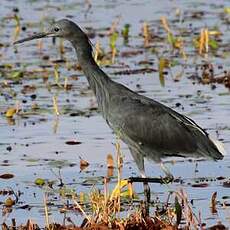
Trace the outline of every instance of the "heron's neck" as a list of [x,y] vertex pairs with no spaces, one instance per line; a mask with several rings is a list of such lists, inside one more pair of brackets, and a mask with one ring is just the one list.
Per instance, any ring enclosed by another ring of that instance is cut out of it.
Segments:
[[90,87],[93,91],[97,99],[97,100],[99,107],[102,111],[103,112],[105,108],[106,98],[108,99],[108,85],[111,84],[112,80],[102,71],[95,61],[92,55],[90,43],[89,46],[89,50],[80,48],[75,46],[75,44],[73,44],[76,51],[79,63],[89,83]]

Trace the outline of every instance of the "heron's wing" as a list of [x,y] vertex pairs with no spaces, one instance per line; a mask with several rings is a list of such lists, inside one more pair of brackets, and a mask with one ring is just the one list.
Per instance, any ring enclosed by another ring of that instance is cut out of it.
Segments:
[[164,106],[157,103],[147,103],[144,101],[137,99],[127,99],[126,109],[123,114],[124,115],[121,119],[123,123],[122,128],[125,134],[130,138],[143,145],[153,146],[155,149],[159,149],[168,152],[183,152],[194,151],[197,147],[194,139],[189,128],[169,113],[169,111],[164,108]]
[[[219,153],[214,144],[210,141],[206,132],[197,125],[194,121],[159,103],[146,97],[138,96],[134,97],[126,96],[120,96],[112,102],[118,105],[113,106],[117,108],[114,114],[117,114],[116,119],[122,130],[122,132],[134,141],[142,145],[146,145],[150,148],[154,148],[154,150],[163,152],[167,155],[175,155],[178,153],[189,154],[197,151],[201,152],[209,148],[210,152],[213,148],[213,151]],[[209,144],[211,146],[210,150]],[[205,156],[205,152],[203,156]]]

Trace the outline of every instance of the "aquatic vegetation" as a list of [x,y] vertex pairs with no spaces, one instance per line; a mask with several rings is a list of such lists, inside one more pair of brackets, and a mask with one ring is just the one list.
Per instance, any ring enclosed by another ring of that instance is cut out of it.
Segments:
[[118,32],[114,31],[116,32],[113,32],[110,36],[110,41],[109,45],[110,43],[111,55],[111,62],[114,63],[116,54],[117,54],[116,42],[118,38]]
[[[154,193],[149,217],[143,216],[142,187],[136,182],[130,183],[127,177],[136,176],[136,168],[127,156],[125,147],[114,144],[114,137],[106,128],[97,115],[97,105],[81,71],[81,67],[73,57],[73,52],[67,43],[57,39],[28,44],[24,47],[11,47],[14,40],[44,29],[47,23],[63,15],[80,23],[94,44],[94,58],[109,75],[136,91],[145,95],[156,98],[168,105],[191,116],[205,125],[214,136],[223,141],[229,150],[230,129],[228,120],[230,79],[229,60],[230,55],[228,34],[229,22],[229,9],[227,5],[205,3],[199,4],[194,1],[186,1],[180,6],[161,6],[161,1],[157,7],[128,1],[109,1],[102,4],[92,1],[81,3],[60,2],[55,5],[51,2],[30,1],[29,6],[34,17],[28,17],[28,11],[20,5],[13,7],[8,5],[7,1],[2,1],[0,41],[0,114],[1,140],[0,205],[2,212],[2,229],[14,229],[22,224],[21,229],[37,229],[41,228],[52,229],[110,228],[119,229],[146,228],[151,226],[155,229],[177,229],[187,225],[206,228],[220,222],[228,226],[228,210],[230,198],[226,193],[230,186],[228,173],[229,165],[229,157],[221,162],[209,162],[199,161],[193,164],[181,160],[168,161],[169,167],[173,167],[178,178],[170,185],[152,185]],[[146,168],[151,176],[159,176],[157,166],[153,164]],[[117,151],[122,149],[121,158],[112,154],[114,145]],[[131,19],[131,11],[138,19]],[[58,46],[57,52],[53,50],[51,46]],[[122,10],[130,6],[130,12]],[[121,16],[117,16],[114,12],[122,12]],[[26,220],[33,217],[37,220]],[[219,228],[224,226],[216,224]]]
[[124,45],[128,45],[129,39],[130,28],[130,24],[125,24],[121,32],[121,34],[124,40]]

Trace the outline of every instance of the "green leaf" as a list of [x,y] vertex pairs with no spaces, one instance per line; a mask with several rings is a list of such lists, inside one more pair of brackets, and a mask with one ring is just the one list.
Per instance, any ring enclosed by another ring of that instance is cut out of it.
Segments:
[[230,14],[230,7],[225,7],[224,9],[224,13],[229,14]]
[[129,32],[130,24],[125,24],[124,28],[123,28],[121,33],[123,37],[125,43],[127,43],[129,36]]
[[13,71],[11,74],[11,78],[15,79],[16,80],[23,77],[24,73],[21,71]]
[[116,42],[118,38],[118,32],[114,32],[110,37],[110,45],[111,49],[115,49],[116,45]]
[[65,186],[61,187],[63,188],[60,188],[59,192],[60,196],[65,197],[72,197],[75,193],[74,189],[71,189]]
[[180,65],[180,64],[179,60],[177,60],[173,59],[175,60],[170,60],[170,67],[174,67]]
[[34,183],[39,186],[41,186],[45,185],[45,180],[42,178],[37,178]]
[[172,33],[168,33],[168,34],[167,38],[169,43],[173,46],[174,46],[176,40]]
[[[120,196],[123,198],[130,199],[130,193],[128,189],[125,190],[120,193]],[[139,198],[137,194],[135,192],[133,195],[133,199],[138,199]]]
[[217,49],[218,48],[218,44],[216,40],[210,39],[208,43],[209,43],[209,46],[213,49]]

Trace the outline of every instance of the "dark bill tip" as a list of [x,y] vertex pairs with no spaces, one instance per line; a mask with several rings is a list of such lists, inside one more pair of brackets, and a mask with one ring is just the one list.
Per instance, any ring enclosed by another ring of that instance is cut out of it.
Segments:
[[13,44],[13,45],[22,43],[28,41],[36,39],[38,39],[46,37],[51,36],[51,33],[43,32],[41,33],[37,33],[29,37],[19,40],[15,41]]

